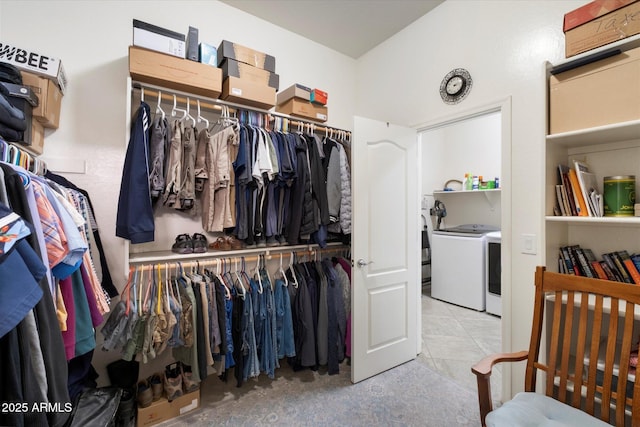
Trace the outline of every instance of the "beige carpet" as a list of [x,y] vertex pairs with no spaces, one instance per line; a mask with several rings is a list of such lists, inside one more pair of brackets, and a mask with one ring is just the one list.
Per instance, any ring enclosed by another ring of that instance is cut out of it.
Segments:
[[215,377],[210,377],[203,383],[200,408],[162,424],[161,427],[178,426],[370,426],[452,426],[479,425],[478,405],[476,394],[427,367],[417,359],[356,384],[350,383],[350,367],[345,363],[341,364],[339,375],[328,376],[324,370],[316,372],[308,370],[293,372],[284,361],[283,367],[276,370],[276,377],[273,381],[263,374],[238,388],[233,377],[227,384]]

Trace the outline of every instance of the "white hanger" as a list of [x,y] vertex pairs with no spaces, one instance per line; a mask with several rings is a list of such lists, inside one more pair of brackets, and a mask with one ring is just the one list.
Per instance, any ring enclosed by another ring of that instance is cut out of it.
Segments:
[[190,114],[190,99],[191,98],[187,97],[186,102],[186,108],[184,116],[179,120],[183,121],[187,119],[188,119],[192,122],[192,126],[195,127],[196,123],[196,119]]
[[201,100],[197,99],[197,115],[198,113],[197,122],[199,123],[204,122],[207,129],[209,128],[209,121],[201,115],[201,110],[200,101]]
[[141,90],[141,97],[140,101],[143,102],[144,102],[144,87],[142,87]]
[[165,117],[165,113],[161,106],[161,99],[162,95],[161,91],[158,91],[158,97],[156,109],[156,114],[159,113],[163,114],[162,115],[162,118],[164,121]]
[[185,118],[187,113],[188,112],[184,109],[181,109],[177,107],[177,101],[175,93],[173,96],[173,107],[171,112],[171,116],[174,117],[176,117],[178,112],[182,113],[184,115],[179,119],[181,120]]
[[236,279],[241,290],[241,294],[242,298],[244,298],[246,294],[246,290],[242,282],[238,269],[238,262],[237,258],[235,258],[235,262],[236,268],[235,273]]
[[292,283],[296,289],[297,287],[298,289],[298,283],[297,278],[295,273],[295,269],[293,267],[293,262],[294,254],[295,253],[291,252],[289,267],[290,271],[291,270],[293,278],[294,279]]
[[288,280],[286,276],[286,274],[283,268],[283,255],[281,251],[280,256],[280,262],[278,271],[282,277],[284,282],[284,286],[288,286]]
[[258,293],[262,294],[263,293],[263,289],[262,282],[259,269],[260,265],[260,258],[261,257],[257,256],[257,260],[255,269],[254,274],[255,277],[257,278],[259,286]]

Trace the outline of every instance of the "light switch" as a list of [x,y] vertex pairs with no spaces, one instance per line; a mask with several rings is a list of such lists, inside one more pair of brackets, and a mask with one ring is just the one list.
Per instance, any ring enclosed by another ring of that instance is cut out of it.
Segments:
[[522,248],[521,253],[526,254],[530,254],[534,255],[537,254],[537,240],[535,234],[522,234]]

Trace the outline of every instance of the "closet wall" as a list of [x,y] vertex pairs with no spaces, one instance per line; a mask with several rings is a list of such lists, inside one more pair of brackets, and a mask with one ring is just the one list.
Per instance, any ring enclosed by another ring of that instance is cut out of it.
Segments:
[[[125,246],[123,240],[115,237],[115,223],[118,194],[130,120],[127,114],[128,47],[132,40],[132,19],[138,19],[184,33],[189,25],[199,28],[200,40],[217,45],[224,38],[276,56],[276,71],[280,76],[280,87],[285,88],[294,83],[323,88],[329,93],[329,126],[351,130],[355,99],[355,60],[347,57],[224,4],[213,1],[164,1],[151,7],[148,1],[4,1],[0,3],[0,41],[31,49],[40,53],[58,56],[62,60],[69,79],[69,88],[63,99],[60,126],[55,132],[47,131],[43,156],[53,168],[62,172],[85,168],[84,174],[66,174],[72,181],[89,192],[95,204],[97,219],[116,285],[121,289],[125,284]],[[117,352],[102,352],[97,348],[93,361],[103,383],[107,381],[106,364],[120,357]],[[162,360],[148,367],[149,372],[164,365]]]

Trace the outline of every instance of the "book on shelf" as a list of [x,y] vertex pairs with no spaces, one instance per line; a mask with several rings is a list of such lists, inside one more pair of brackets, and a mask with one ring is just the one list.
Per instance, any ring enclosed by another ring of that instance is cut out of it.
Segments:
[[597,277],[592,270],[591,266],[587,259],[583,250],[579,245],[573,246],[575,256],[579,263],[581,275],[591,278]]
[[569,179],[569,172],[570,168],[567,166],[559,163],[558,168],[559,180],[563,187],[564,192],[566,197],[566,201],[568,205],[568,210],[569,216],[577,216],[578,214],[576,207],[576,204]]
[[600,217],[604,215],[604,214],[600,207],[602,200],[602,196],[598,189],[598,183],[595,173],[590,172],[588,164],[582,161],[574,160],[574,166],[581,193],[586,205],[589,216]]
[[631,254],[630,257],[636,268],[640,273],[640,254],[633,253],[635,254]]
[[621,260],[624,266],[631,277],[633,283],[637,285],[640,284],[640,273],[631,258],[629,254],[626,250],[621,250],[616,252],[617,255]]
[[599,263],[606,275],[608,280],[613,281],[620,281],[611,269],[609,265],[606,261],[602,260],[603,261],[599,261]]
[[576,172],[574,169],[569,169],[569,179],[574,197],[576,201],[576,209],[579,216],[589,216],[588,208],[585,200],[583,196]]
[[558,184],[555,186],[556,190],[556,194],[557,204],[559,208],[561,216],[571,216],[570,208],[568,204],[566,193],[564,189],[564,184]]
[[565,263],[566,267],[567,274],[576,275],[573,263],[569,254],[569,251],[568,246],[564,246],[560,248],[560,253]]
[[610,269],[612,273],[615,278],[615,281],[622,282],[631,283],[631,278],[627,276],[627,280],[625,280],[623,274],[618,267],[614,259],[610,253],[602,253],[602,257]]
[[592,250],[589,248],[585,248],[583,251],[592,270],[594,277],[607,280],[608,278],[601,266]]

